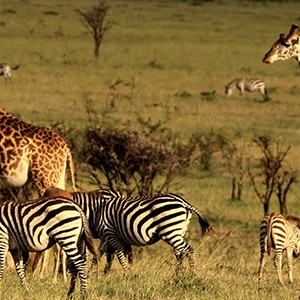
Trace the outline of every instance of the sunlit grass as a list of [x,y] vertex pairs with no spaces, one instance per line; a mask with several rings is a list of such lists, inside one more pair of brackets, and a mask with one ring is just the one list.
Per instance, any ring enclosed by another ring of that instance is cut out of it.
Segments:
[[[100,126],[139,128],[137,118],[150,119],[154,123],[160,121],[181,139],[187,141],[193,132],[218,131],[233,138],[238,131],[246,144],[256,135],[271,134],[286,146],[291,145],[292,149],[288,157],[290,167],[300,168],[299,96],[299,68],[295,61],[278,62],[270,66],[262,63],[262,57],[281,32],[288,33],[291,23],[297,23],[299,19],[300,3],[296,1],[282,2],[272,1],[205,1],[200,5],[191,5],[192,1],[139,1],[111,0],[108,17],[114,26],[106,33],[101,50],[100,62],[95,63],[93,56],[93,41],[74,12],[76,8],[84,9],[94,5],[94,1],[34,1],[3,1],[0,8],[1,62],[20,65],[20,69],[13,73],[13,82],[4,85],[0,77],[1,95],[1,107],[29,122],[46,127],[59,121],[80,131],[89,125],[86,107],[88,102],[95,111]],[[177,182],[172,191],[180,194],[213,221],[216,233],[203,239],[197,218],[193,218],[186,239],[195,247],[197,260],[196,277],[191,277],[188,271],[179,276],[175,276],[175,259],[170,247],[163,242],[141,249],[134,248],[134,264],[125,278],[120,265],[115,261],[111,272],[107,277],[100,273],[89,278],[88,299],[231,299],[296,299],[299,294],[299,261],[294,262],[295,283],[293,288],[280,288],[277,284],[276,273],[270,256],[266,267],[261,292],[256,291],[256,278],[259,260],[258,227],[263,213],[262,206],[248,181],[244,182],[243,201],[230,201],[231,179],[228,174],[219,174],[217,169],[207,174],[194,165]],[[19,279],[13,270],[5,270],[2,286],[2,299],[66,299],[68,285],[60,280],[54,285],[50,266],[44,279],[34,278],[28,272],[28,278],[32,291],[29,296],[20,288]],[[265,80],[271,100],[264,103],[258,93],[239,95],[237,91],[229,98],[224,97],[224,85],[238,76],[257,77]],[[108,103],[109,86],[117,79],[127,81],[134,80],[134,92],[131,100],[117,100],[114,109]],[[300,215],[299,200],[300,195],[296,183],[289,194],[288,203],[289,213]],[[82,170],[77,170],[79,183],[88,188]],[[277,198],[273,197],[270,210],[278,211]],[[213,100],[203,97],[203,93],[214,94]],[[98,269],[103,271],[105,258]],[[284,269],[285,282],[287,277],[285,264]],[[78,286],[75,298],[79,298]]]

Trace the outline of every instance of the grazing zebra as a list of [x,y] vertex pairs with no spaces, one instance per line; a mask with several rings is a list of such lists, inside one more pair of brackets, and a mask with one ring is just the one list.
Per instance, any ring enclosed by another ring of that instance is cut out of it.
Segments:
[[[97,228],[98,226],[97,219],[95,219],[95,211],[99,208],[91,202],[91,195],[100,193],[103,201],[104,201],[113,197],[121,197],[120,193],[109,190],[97,190],[95,191],[91,191],[87,193],[78,193],[81,195],[76,194],[75,201],[82,207],[83,211],[88,218],[90,227],[93,231],[93,237],[96,239],[100,239],[98,250],[98,257],[93,257],[92,265],[90,271],[91,273],[93,269],[98,264],[98,260],[106,253],[107,261],[104,271],[106,275],[109,271],[113,261],[115,250],[111,247],[108,244],[104,237],[97,233]],[[73,195],[67,191],[63,190],[59,188],[51,187],[46,190],[43,197],[62,197],[73,200]],[[59,247],[54,254],[55,265],[54,272],[54,278],[58,277],[57,276],[60,262],[60,258],[61,258],[63,269],[65,269],[65,256],[61,255]],[[132,250],[131,246],[124,244],[124,255],[128,257],[128,262],[132,265]],[[35,256],[33,265],[37,265],[40,260],[41,260],[44,253],[40,253]]]
[[188,256],[191,270],[194,272],[195,262],[195,255],[193,247],[186,243],[183,238],[193,212],[197,214],[202,230],[202,235],[207,231],[212,230],[210,223],[196,208],[192,206],[179,196],[172,194],[166,194],[153,196],[137,197],[125,197],[108,190],[100,190],[93,192],[72,192],[73,200],[81,206],[89,221],[90,229],[94,236],[106,241],[110,252],[112,253],[116,252],[118,258],[124,270],[127,271],[127,265],[124,253],[129,246],[144,246],[153,244],[161,239],[173,248],[178,264],[177,271],[181,265],[184,255]]
[[16,70],[20,67],[18,65],[15,67],[11,67],[9,64],[3,63],[1,64],[0,65],[0,76],[4,76],[5,82],[8,80],[11,80],[11,71]]
[[16,270],[20,278],[22,284],[28,291],[28,287],[25,276],[22,252],[38,252],[43,251],[51,247],[56,243],[65,251],[68,259],[68,264],[71,275],[71,281],[67,297],[71,298],[75,288],[76,278],[79,274],[81,295],[82,299],[85,298],[87,286],[87,278],[85,244],[94,256],[98,256],[97,250],[93,242],[92,235],[89,229],[88,224],[83,212],[77,204],[70,200],[65,198],[60,197],[58,198],[46,198],[24,202],[8,201],[4,202],[0,207],[0,281],[3,274],[5,258],[8,251],[10,251],[14,259]]
[[258,272],[258,289],[260,286],[261,278],[266,259],[266,254],[270,255],[271,251],[271,248],[275,249],[275,254],[274,261],[277,272],[278,280],[281,285],[285,285],[282,279],[282,255],[284,250],[286,250],[287,256],[288,269],[289,279],[289,283],[292,284],[293,282],[292,267],[292,256],[298,257],[300,253],[300,231],[297,225],[298,220],[297,220],[290,216],[288,220],[284,218],[281,214],[271,213],[270,215],[266,215],[263,219],[261,223],[260,230],[260,247],[261,251],[260,264]]
[[228,83],[225,87],[225,93],[228,97],[232,95],[232,92],[234,88],[238,89],[240,93],[240,95],[243,95],[244,91],[251,92],[259,91],[262,96],[263,96],[264,100],[268,100],[268,95],[267,90],[265,86],[265,84],[262,80],[254,78],[235,78],[235,79]]
[[263,59],[264,64],[265,63],[272,64],[277,61],[282,60],[286,60],[292,58],[296,59],[300,67],[300,38],[298,32],[298,25],[294,24],[290,27],[290,31],[288,35],[283,34],[283,33],[279,35],[279,39],[273,44],[271,48],[265,55]]

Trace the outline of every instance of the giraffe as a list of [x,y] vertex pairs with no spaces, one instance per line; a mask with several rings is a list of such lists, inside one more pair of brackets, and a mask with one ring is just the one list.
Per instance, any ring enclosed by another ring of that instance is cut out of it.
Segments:
[[283,35],[283,33],[279,35],[279,39],[273,44],[271,48],[265,55],[262,62],[266,63],[271,64],[279,60],[286,60],[292,58],[296,59],[300,67],[300,40],[298,32],[298,25],[293,24],[287,37],[284,33]]
[[[47,128],[35,126],[20,120],[4,111],[0,107],[0,189],[7,188],[22,187],[28,180],[32,180],[40,197],[41,197],[49,187],[58,187],[65,190],[66,168],[68,162],[71,172],[71,178],[74,191],[76,191],[75,180],[75,169],[70,149],[67,144],[58,134]],[[49,251],[45,251],[43,255],[43,263],[41,267],[41,278],[43,274],[49,255]],[[64,273],[64,278],[66,281],[66,276]]]
[[23,186],[29,178],[29,173],[31,174],[32,180],[40,197],[43,195],[47,188],[54,186],[65,190],[65,177],[67,163],[68,161],[71,172],[71,177],[73,188],[76,191],[75,182],[75,169],[70,149],[67,144],[58,134],[47,128],[35,126],[20,120],[0,109],[0,188],[10,188]]

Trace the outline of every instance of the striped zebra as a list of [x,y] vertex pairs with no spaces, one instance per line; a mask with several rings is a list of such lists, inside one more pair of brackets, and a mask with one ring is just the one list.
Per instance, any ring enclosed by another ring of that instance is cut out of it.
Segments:
[[[96,239],[100,239],[98,250],[98,257],[94,256],[91,264],[90,273],[98,264],[98,260],[106,253],[107,262],[103,272],[107,274],[111,267],[113,260],[115,251],[107,242],[105,238],[98,234],[97,230],[98,224],[96,219],[94,213],[98,208],[97,204],[92,204],[91,195],[100,193],[102,201],[106,201],[112,197],[121,197],[121,194],[111,190],[104,189],[87,192],[76,194],[75,201],[82,207],[84,212],[88,217],[90,227],[93,231],[93,237]],[[56,280],[60,264],[60,260],[62,262],[63,272],[64,274],[66,271],[66,258],[58,247],[54,252],[54,277]],[[55,187],[51,187],[46,190],[43,197],[62,197],[73,200],[73,195],[67,191]],[[124,254],[128,259],[128,263],[132,265],[132,248],[130,245],[124,244]],[[35,256],[33,264],[33,269],[35,273],[35,268],[46,253],[40,253]]]
[[277,274],[278,280],[281,285],[285,285],[282,278],[282,254],[285,249],[287,254],[287,259],[289,279],[289,283],[292,284],[293,282],[292,267],[292,257],[298,257],[300,253],[300,230],[297,225],[298,220],[294,219],[291,215],[287,220],[281,214],[273,213],[269,214],[271,215],[266,215],[263,219],[261,223],[260,230],[260,247],[261,251],[260,262],[258,273],[258,287],[259,289],[262,276],[262,271],[264,267],[266,260],[266,254],[270,255],[271,251],[271,248],[275,249],[274,263],[277,270]]
[[72,192],[73,200],[81,206],[87,217],[93,236],[99,238],[107,243],[110,253],[115,252],[125,272],[127,269],[127,264],[124,253],[129,246],[144,246],[153,244],[162,239],[173,248],[178,263],[176,271],[181,267],[184,256],[188,256],[191,270],[194,273],[195,263],[195,253],[193,247],[188,244],[184,241],[184,236],[191,218],[193,212],[198,215],[199,223],[202,229],[202,234],[212,230],[210,223],[206,217],[182,198],[174,194],[166,194],[153,196],[137,197],[126,197],[108,190],[99,190],[95,192]]
[[51,248],[56,242],[65,252],[68,259],[68,265],[71,276],[70,286],[68,292],[68,296],[71,300],[75,287],[77,274],[79,275],[80,281],[81,299],[85,298],[87,286],[87,276],[85,246],[86,245],[93,255],[97,257],[97,250],[93,242],[92,235],[89,229],[88,224],[83,212],[77,204],[70,200],[65,198],[60,197],[58,198],[48,198],[23,202],[9,201],[4,202],[0,207],[0,281],[2,278],[7,251],[10,251],[14,260],[16,269],[22,284],[28,291],[29,288],[25,276],[22,252],[39,252]]
[[240,95],[243,95],[244,91],[251,92],[253,92],[258,91],[262,96],[264,100],[265,100],[269,99],[267,91],[265,84],[262,80],[254,78],[235,78],[235,79],[228,83],[225,87],[225,93],[227,97],[231,96],[234,88],[235,88],[240,91]]
[[16,67],[12,67],[8,64],[7,63],[4,63],[0,64],[0,76],[3,76],[5,80],[6,83],[8,81],[6,80],[11,80],[11,73],[13,70],[17,70],[19,68],[18,64]]

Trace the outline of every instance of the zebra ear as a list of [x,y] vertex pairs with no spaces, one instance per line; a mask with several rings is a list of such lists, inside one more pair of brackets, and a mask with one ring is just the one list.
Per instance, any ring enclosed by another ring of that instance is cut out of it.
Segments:
[[286,42],[289,43],[296,44],[292,42],[295,40],[297,41],[299,37],[298,34],[298,25],[294,24],[291,27],[290,31],[287,37],[286,38]]

